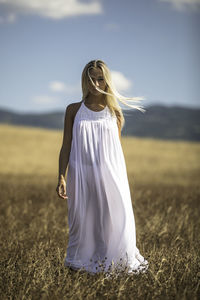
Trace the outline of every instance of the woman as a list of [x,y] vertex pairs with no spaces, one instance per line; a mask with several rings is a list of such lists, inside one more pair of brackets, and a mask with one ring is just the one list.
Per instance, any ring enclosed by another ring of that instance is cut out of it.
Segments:
[[[128,181],[127,172],[121,142],[121,130],[124,124],[124,116],[116,98],[131,107],[144,111],[141,107],[127,104],[125,100],[140,100],[144,98],[127,98],[120,95],[115,89],[112,82],[110,72],[106,64],[101,60],[92,60],[85,67],[82,73],[82,85],[83,97],[81,102],[73,103],[66,107],[63,141],[59,158],[59,172],[58,185],[56,189],[59,197],[67,199],[68,207],[68,215],[69,235],[67,253],[64,265],[76,270],[81,269],[93,274],[100,272],[127,271],[128,273],[144,271],[148,268],[148,263],[140,253],[136,245],[135,223]],[[68,165],[67,178],[65,183],[65,173]]]

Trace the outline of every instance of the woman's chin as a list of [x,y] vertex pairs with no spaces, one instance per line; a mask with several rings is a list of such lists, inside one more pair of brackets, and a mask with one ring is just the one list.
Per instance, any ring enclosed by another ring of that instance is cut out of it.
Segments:
[[97,96],[101,94],[102,93],[96,90],[94,90],[90,92],[92,93],[90,94]]

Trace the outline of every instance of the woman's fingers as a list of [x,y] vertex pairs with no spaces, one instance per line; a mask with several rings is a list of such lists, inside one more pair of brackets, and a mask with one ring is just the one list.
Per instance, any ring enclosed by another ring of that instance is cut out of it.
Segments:
[[62,185],[62,194],[61,192],[62,198],[67,199],[68,198],[66,194],[66,185]]
[[57,188],[56,190],[58,194],[59,197],[65,199],[67,199],[68,198],[66,194],[66,185],[64,184],[60,184]]

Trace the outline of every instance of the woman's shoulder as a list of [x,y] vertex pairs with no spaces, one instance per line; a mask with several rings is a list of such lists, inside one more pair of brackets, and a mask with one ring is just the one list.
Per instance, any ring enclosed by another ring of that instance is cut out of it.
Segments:
[[80,102],[73,102],[67,105],[66,109],[70,110],[74,110],[75,109],[81,105],[82,101],[78,101]]
[[82,101],[82,100],[78,102],[73,102],[67,105],[66,110],[66,114],[70,115],[73,119],[74,118],[77,112],[81,105]]

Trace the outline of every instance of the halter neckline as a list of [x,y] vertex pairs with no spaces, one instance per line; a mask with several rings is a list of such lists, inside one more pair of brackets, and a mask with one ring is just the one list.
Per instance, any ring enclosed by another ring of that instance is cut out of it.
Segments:
[[85,108],[92,112],[97,113],[103,112],[107,107],[107,105],[105,105],[105,106],[102,110],[98,111],[94,111],[94,110],[88,108],[85,104],[85,100],[82,101],[84,102],[82,102],[84,106],[85,107],[87,107]]

